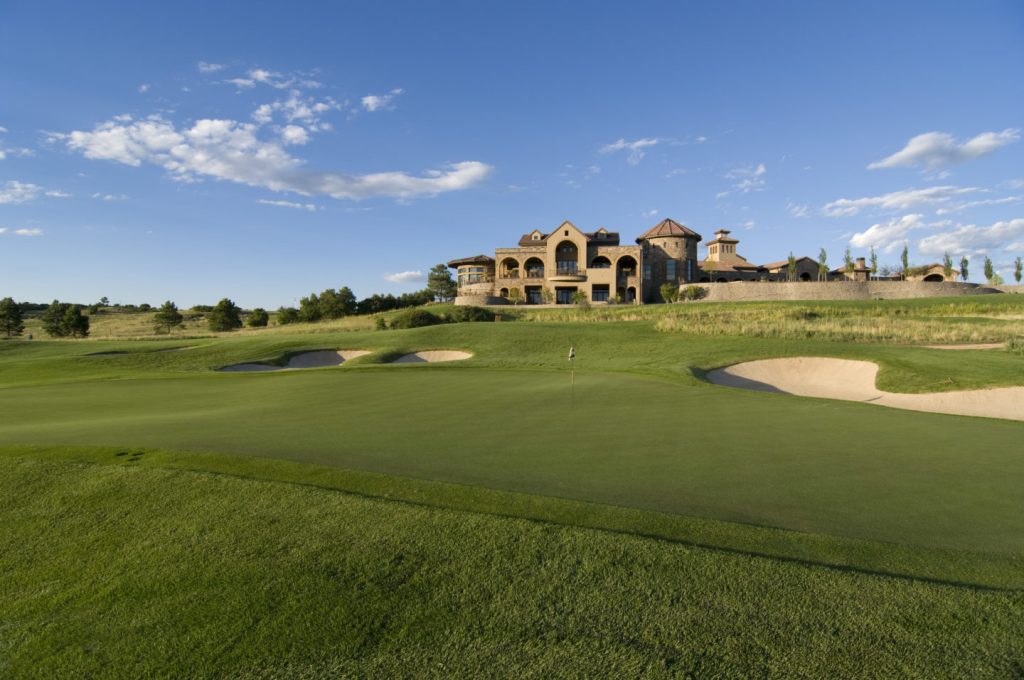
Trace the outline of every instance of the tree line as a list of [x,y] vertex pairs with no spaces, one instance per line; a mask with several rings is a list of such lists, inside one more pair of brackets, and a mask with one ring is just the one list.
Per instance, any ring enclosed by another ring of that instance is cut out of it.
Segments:
[[[8,297],[0,300],[0,336],[11,338],[21,336],[25,329],[24,320],[26,312],[41,312],[42,329],[52,337],[82,338],[89,336],[90,316],[109,311],[136,312],[154,312],[152,322],[154,331],[159,334],[167,334],[185,325],[186,317],[173,301],[169,300],[155,308],[148,304],[132,305],[112,304],[106,296],[89,306],[53,300],[49,305],[25,302],[19,303]],[[396,296],[391,294],[374,294],[359,301],[348,286],[337,290],[332,288],[301,298],[298,307],[282,307],[277,310],[276,320],[279,325],[300,322],[314,322],[420,306],[433,301],[451,301],[458,290],[445,264],[438,264],[429,271],[425,289]],[[203,314],[210,330],[218,333],[242,328],[244,311],[229,298],[223,298],[215,305],[194,305],[190,311],[194,314]],[[248,313],[244,323],[253,328],[266,327],[270,320],[270,312],[257,306]]]

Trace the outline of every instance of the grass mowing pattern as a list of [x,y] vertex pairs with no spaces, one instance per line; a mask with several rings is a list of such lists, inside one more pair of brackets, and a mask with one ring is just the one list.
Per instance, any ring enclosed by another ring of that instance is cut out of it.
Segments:
[[922,583],[734,555],[595,531],[368,499],[322,489],[144,466],[145,455],[121,457],[122,466],[76,463],[33,454],[0,460],[0,514],[12,520],[0,524],[0,674],[10,677],[353,676],[658,677],[1012,677],[1024,671],[1024,595]]

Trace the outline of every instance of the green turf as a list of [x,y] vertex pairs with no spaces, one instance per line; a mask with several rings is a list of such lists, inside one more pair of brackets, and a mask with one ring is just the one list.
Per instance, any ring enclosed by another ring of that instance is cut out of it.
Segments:
[[997,592],[870,575],[695,548],[650,539],[366,498],[308,486],[147,466],[146,453],[115,458],[119,464],[76,463],[38,451],[0,461],[0,612],[0,675],[7,677],[690,677],[755,678],[759,677],[970,678],[1020,676],[1024,654],[1024,598],[1020,592]]

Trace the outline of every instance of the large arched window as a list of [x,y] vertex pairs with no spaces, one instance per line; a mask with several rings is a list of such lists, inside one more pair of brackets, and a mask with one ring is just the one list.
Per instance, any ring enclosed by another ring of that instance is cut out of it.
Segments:
[[574,274],[578,272],[579,266],[579,252],[576,244],[570,241],[563,241],[556,247],[556,268],[558,274]]
[[603,256],[596,256],[591,263],[590,268],[595,269],[607,269],[611,268],[611,261],[607,257]]
[[524,264],[525,273],[527,278],[542,279],[544,278],[544,264],[542,260],[536,257],[530,257]]
[[504,259],[500,262],[499,269],[499,278],[519,278],[519,262],[514,258],[509,257]]
[[637,276],[637,261],[633,256],[626,255],[619,258],[616,263],[617,276]]

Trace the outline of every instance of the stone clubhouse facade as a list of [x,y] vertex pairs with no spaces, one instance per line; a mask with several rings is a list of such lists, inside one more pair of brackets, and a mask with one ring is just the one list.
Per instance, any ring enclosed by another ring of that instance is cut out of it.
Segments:
[[[512,302],[531,304],[572,304],[581,293],[592,303],[652,303],[661,301],[660,287],[666,283],[682,286],[703,283],[725,283],[739,281],[790,281],[788,259],[761,265],[751,263],[738,253],[738,241],[725,229],[716,230],[715,238],[706,244],[707,252],[704,260],[698,260],[698,244],[703,240],[701,235],[671,219],[665,219],[644,232],[631,244],[621,244],[619,233],[600,228],[592,232],[584,232],[568,221],[547,233],[536,229],[520,238],[516,247],[496,249],[494,258],[484,254],[450,261],[447,266],[457,271],[458,293],[457,304],[506,304]],[[863,258],[858,258],[851,270],[842,268],[829,271],[825,280],[868,281],[872,276]],[[808,257],[799,257],[793,279],[799,281],[819,281],[818,262]],[[929,265],[920,280],[946,281],[941,265]]]

